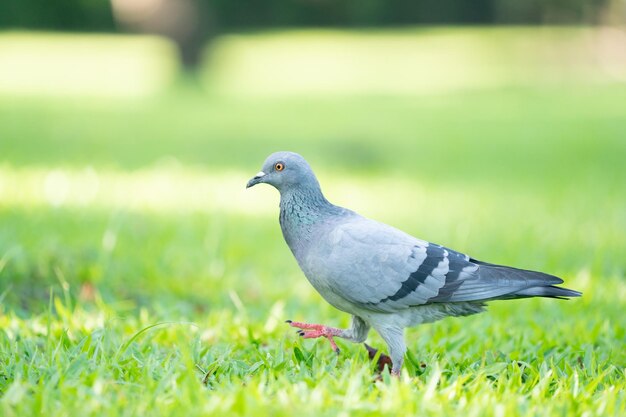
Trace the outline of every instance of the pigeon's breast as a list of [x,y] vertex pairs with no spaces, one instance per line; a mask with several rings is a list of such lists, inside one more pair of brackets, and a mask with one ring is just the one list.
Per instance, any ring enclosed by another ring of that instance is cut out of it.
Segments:
[[338,221],[327,221],[318,224],[310,230],[309,240],[301,241],[292,250],[301,269],[308,280],[320,295],[330,304],[338,309],[352,314],[356,314],[357,310],[355,306],[344,298],[340,296],[333,289],[333,285],[337,278],[336,274],[338,271],[333,265],[329,265],[324,261],[331,257],[334,246],[337,242],[337,236],[338,230],[337,225]]
[[301,247],[299,251],[294,253],[301,269],[308,280],[320,295],[330,304],[338,309],[351,314],[358,314],[360,310],[357,306],[350,302],[339,294],[334,288],[337,280],[344,272],[339,270],[334,262],[326,262],[334,257],[333,252],[338,241],[337,233],[342,233],[334,222],[326,222],[312,230],[310,241]]

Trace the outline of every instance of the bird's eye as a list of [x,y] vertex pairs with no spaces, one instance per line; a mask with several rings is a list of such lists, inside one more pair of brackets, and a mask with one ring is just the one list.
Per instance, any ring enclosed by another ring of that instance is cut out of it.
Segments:
[[281,162],[277,162],[279,163],[276,163],[274,167],[276,171],[282,171],[284,168],[285,167],[283,163]]

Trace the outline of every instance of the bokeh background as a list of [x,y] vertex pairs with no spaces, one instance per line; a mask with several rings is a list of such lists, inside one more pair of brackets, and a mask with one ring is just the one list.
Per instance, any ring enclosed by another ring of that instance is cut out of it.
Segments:
[[[256,373],[266,365],[236,368],[229,360],[249,361],[236,350],[262,339],[274,346],[290,340],[280,322],[289,318],[345,325],[349,319],[325,304],[304,279],[279,233],[276,190],[261,186],[245,191],[244,186],[271,151],[297,150],[312,162],[329,200],[398,227],[421,238],[443,244],[485,260],[552,272],[586,295],[567,304],[537,300],[493,304],[490,315],[439,324],[410,331],[410,349],[441,353],[462,346],[452,359],[474,358],[496,342],[482,339],[470,345],[454,337],[455,332],[507,334],[508,329],[524,329],[523,340],[542,340],[545,346],[567,345],[623,368],[625,332],[626,205],[626,3],[621,0],[468,1],[340,0],[236,1],[162,0],[65,0],[61,1],[5,0],[0,5],[0,323],[8,352],[18,336],[37,341],[59,333],[71,349],[83,336],[110,325],[115,339],[162,320],[189,320],[198,324],[195,334],[206,348],[197,363],[220,347],[226,368]],[[5,368],[0,394],[20,380],[38,384],[38,371],[21,373]],[[3,402],[5,414],[29,405],[18,396]],[[149,349],[170,351],[174,339],[163,336]],[[557,337],[549,331],[557,323],[573,323]],[[156,407],[180,406],[181,402],[155,403]]]

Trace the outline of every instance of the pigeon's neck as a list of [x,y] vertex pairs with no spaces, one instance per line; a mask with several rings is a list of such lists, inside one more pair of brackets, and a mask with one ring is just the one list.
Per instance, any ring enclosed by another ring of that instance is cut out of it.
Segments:
[[318,185],[309,187],[302,187],[295,189],[281,190],[280,209],[280,223],[284,238],[294,254],[297,258],[299,252],[305,249],[315,236],[318,226],[323,224],[340,215],[347,211],[330,203],[323,195]]

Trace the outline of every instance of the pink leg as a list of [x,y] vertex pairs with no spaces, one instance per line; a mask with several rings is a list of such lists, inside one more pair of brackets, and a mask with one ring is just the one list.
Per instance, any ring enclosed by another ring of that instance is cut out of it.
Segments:
[[306,339],[324,337],[328,339],[334,352],[338,354],[340,353],[340,350],[332,337],[339,336],[342,332],[342,330],[337,328],[329,327],[319,324],[311,324],[299,322],[294,322],[288,319],[287,322],[290,326],[305,330],[301,330],[297,333],[301,336]]

